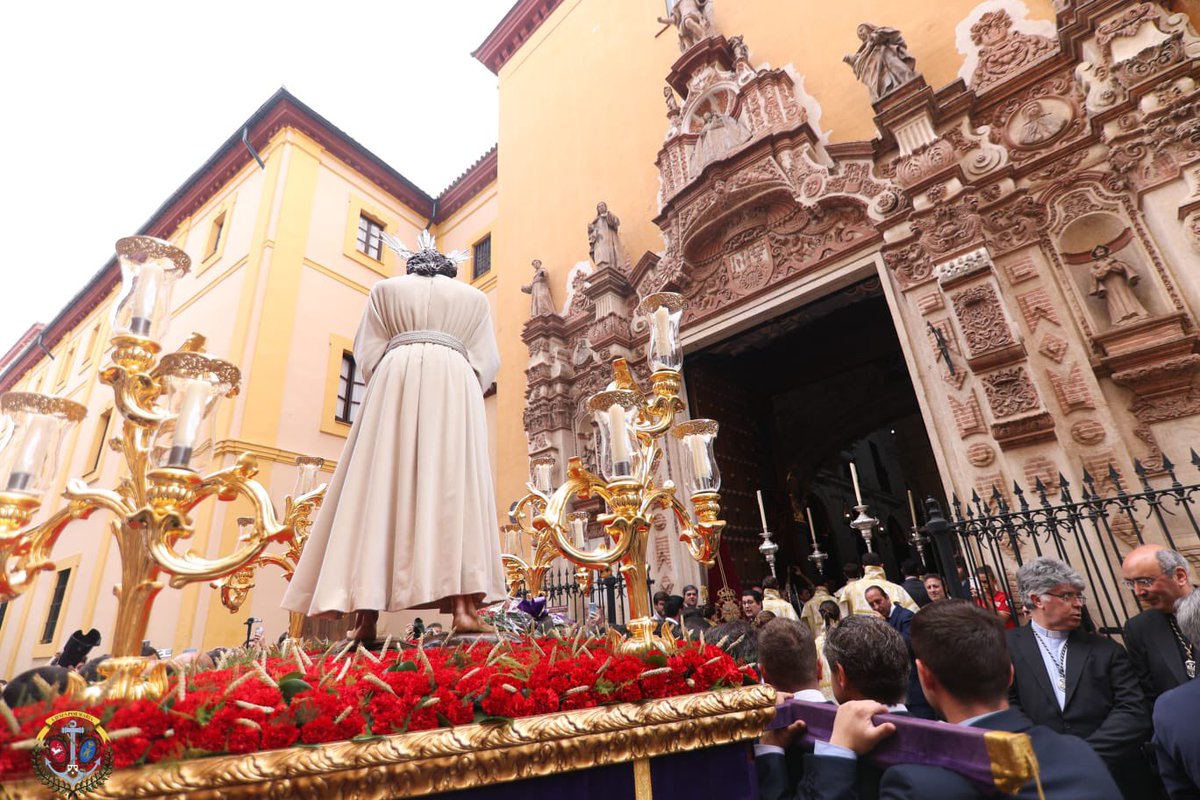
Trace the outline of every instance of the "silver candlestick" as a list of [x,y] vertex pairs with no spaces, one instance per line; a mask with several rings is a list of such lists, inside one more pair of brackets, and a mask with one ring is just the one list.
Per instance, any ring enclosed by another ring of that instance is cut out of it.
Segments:
[[866,513],[868,506],[864,504],[854,506],[854,509],[858,512],[858,516],[849,523],[851,527],[859,532],[866,544],[868,552],[873,552],[872,540],[873,536],[873,528],[880,523],[878,519],[868,516]]
[[807,558],[814,564],[819,577],[824,575],[824,564],[829,557],[827,553],[821,551],[815,540],[813,544],[813,550]]
[[918,558],[923,566],[925,563],[925,545],[929,542],[928,538],[922,535],[919,526],[912,526],[909,541],[915,548],[918,554]]
[[765,528],[760,535],[764,541],[758,548],[759,551],[767,561],[772,575],[777,578],[775,560],[776,562],[776,554],[779,548],[777,544],[773,542],[771,532]]

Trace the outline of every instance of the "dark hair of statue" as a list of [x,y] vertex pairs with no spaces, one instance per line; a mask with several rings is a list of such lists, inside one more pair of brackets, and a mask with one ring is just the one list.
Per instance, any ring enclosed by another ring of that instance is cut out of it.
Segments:
[[453,278],[458,275],[458,265],[454,260],[433,249],[426,249],[413,254],[408,260],[406,266],[407,274],[414,274],[426,277],[432,277],[436,275],[442,275]]

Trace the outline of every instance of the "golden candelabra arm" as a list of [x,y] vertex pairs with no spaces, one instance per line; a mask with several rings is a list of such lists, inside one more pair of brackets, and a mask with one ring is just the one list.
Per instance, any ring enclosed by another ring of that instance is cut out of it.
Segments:
[[[177,589],[192,582],[223,577],[238,570],[260,556],[269,543],[294,538],[296,518],[311,512],[316,500],[311,498],[288,505],[282,522],[278,519],[266,489],[252,478],[258,471],[256,457],[243,453],[235,465],[202,478],[189,470],[163,468],[149,472],[151,504],[137,513],[130,524],[147,526],[156,533],[149,537],[150,555],[161,568],[172,575],[170,585]],[[190,536],[193,530],[185,514],[199,502],[212,494],[224,501],[232,500],[239,495],[249,500],[253,507],[256,523],[253,531],[240,548],[228,555],[217,559],[206,559],[191,551],[181,555],[172,548],[176,541]]]

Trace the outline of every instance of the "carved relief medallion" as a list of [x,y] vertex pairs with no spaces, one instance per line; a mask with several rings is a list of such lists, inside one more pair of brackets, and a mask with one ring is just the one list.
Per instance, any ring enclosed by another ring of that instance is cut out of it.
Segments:
[[746,295],[764,287],[769,283],[773,268],[770,250],[765,240],[761,239],[741,249],[728,253],[725,258],[725,268],[726,274],[732,285],[734,293],[738,295]]
[[1074,110],[1070,104],[1056,97],[1044,97],[1027,101],[1010,119],[1005,129],[1005,137],[1011,145],[1020,148],[1034,148],[1052,141],[1060,136],[1074,118]]
[[1015,367],[1010,369],[1000,370],[982,378],[989,405],[997,419],[1007,417],[1036,409],[1039,402],[1036,390],[1023,367]]

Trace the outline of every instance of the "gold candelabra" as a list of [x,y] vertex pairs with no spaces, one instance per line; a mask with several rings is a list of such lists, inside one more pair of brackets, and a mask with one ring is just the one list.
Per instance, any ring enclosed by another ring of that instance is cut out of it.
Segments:
[[[640,390],[623,358],[613,362],[614,381],[609,388],[592,396],[587,404],[599,428],[598,458],[601,475],[589,471],[578,457],[569,459],[564,483],[552,488],[553,461],[534,459],[528,493],[514,505],[511,525],[505,527],[504,565],[511,592],[523,584],[532,596],[540,596],[545,572],[559,555],[577,565],[576,577],[582,585],[591,580],[592,570],[617,570],[624,576],[632,618],[627,625],[630,635],[624,646],[630,652],[666,647],[654,636],[648,592],[647,548],[653,515],[662,509],[673,513],[681,529],[680,537],[695,560],[710,567],[714,562],[725,523],[720,517],[719,495],[720,479],[712,448],[719,427],[715,421],[703,419],[675,421],[684,404],[680,400],[682,355],[678,343],[678,329],[685,303],[678,294],[662,292],[645,297],[638,309],[649,325],[652,374],[648,393]],[[675,482],[655,477],[664,452],[660,440],[669,432],[679,440],[685,484],[692,503],[691,513],[677,496]],[[587,514],[574,509],[575,500],[586,501],[599,497],[607,510],[595,516],[603,531],[604,543],[591,549],[586,542]],[[522,536],[530,541],[530,557],[527,561],[518,552]]]
[[[286,548],[281,552],[267,552],[229,575],[212,582],[212,587],[219,590],[220,603],[233,613],[238,611],[255,585],[255,576],[259,568],[266,565],[278,567],[289,582],[293,576],[311,529],[312,517],[324,498],[326,483],[316,487],[316,475],[326,462],[322,457],[300,456],[296,461],[298,472],[293,494],[285,498],[285,508],[297,507],[292,516],[293,536],[286,541]],[[288,638],[298,642],[303,637],[303,627],[306,617],[302,612],[289,612]],[[238,520],[241,531],[239,542],[252,539],[259,520],[252,517],[244,517]]]
[[[0,397],[0,409],[11,423],[9,437],[0,454],[0,600],[7,601],[30,589],[39,572],[56,568],[49,554],[66,526],[99,510],[109,511],[121,561],[121,582],[113,587],[118,603],[110,658],[101,664],[107,696],[129,699],[158,696],[167,689],[165,666],[141,659],[141,650],[154,600],[163,587],[159,574],[169,574],[172,589],[232,574],[259,558],[269,543],[293,541],[297,524],[306,520],[319,500],[315,493],[288,500],[280,520],[264,487],[254,479],[258,469],[254,455],[243,453],[233,465],[203,475],[205,463],[213,453],[215,410],[221,398],[236,396],[241,379],[237,366],[204,354],[205,338],[194,333],[178,351],[158,357],[169,317],[171,285],[190,270],[190,259],[182,250],[153,237],[133,236],[116,243],[124,286],[114,309],[111,363],[100,372],[100,380],[112,388],[123,428],[111,445],[123,456],[127,473],[113,490],[90,488],[79,480],[69,480],[63,495],[67,503],[39,524],[30,524],[55,476],[58,451],[68,429],[83,419],[85,407],[65,399],[32,393],[8,393]],[[232,553],[210,560],[190,551],[180,555],[174,545],[193,536],[192,509],[210,497],[229,502],[240,496],[250,503],[255,525]]]

